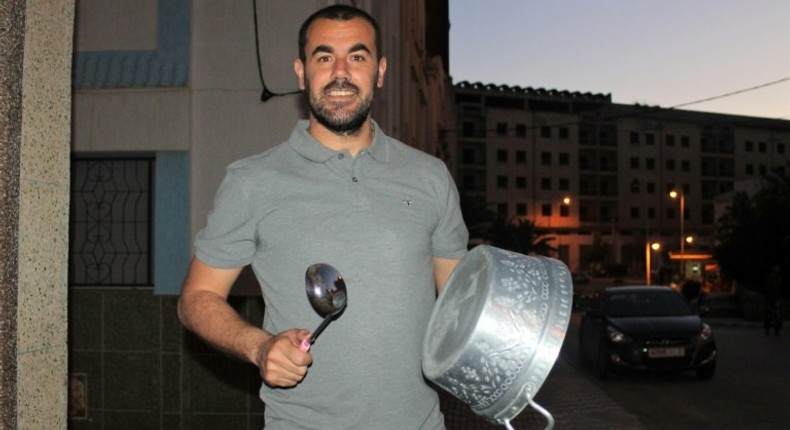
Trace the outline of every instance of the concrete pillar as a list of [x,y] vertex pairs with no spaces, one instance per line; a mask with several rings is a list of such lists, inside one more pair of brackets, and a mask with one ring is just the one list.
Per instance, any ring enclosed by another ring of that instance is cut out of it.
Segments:
[[74,0],[4,0],[0,12],[0,429],[65,429],[67,404],[67,269],[71,95],[71,66],[74,12]]

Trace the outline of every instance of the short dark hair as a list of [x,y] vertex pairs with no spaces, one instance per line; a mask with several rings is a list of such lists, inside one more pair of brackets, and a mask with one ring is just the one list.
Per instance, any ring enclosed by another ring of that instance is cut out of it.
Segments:
[[299,31],[299,57],[304,63],[306,60],[306,54],[305,49],[307,42],[307,32],[312,23],[318,19],[340,20],[347,21],[358,17],[363,19],[369,23],[373,27],[375,35],[375,44],[377,59],[381,59],[382,55],[380,27],[373,17],[363,10],[347,5],[338,4],[329,6],[321,9],[315,12],[304,21]]

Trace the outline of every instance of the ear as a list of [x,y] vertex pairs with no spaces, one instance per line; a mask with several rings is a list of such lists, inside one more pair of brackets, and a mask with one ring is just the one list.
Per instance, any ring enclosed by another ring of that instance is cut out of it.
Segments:
[[386,57],[382,57],[379,61],[378,70],[377,84],[377,88],[382,88],[384,83],[384,79],[387,67],[387,64]]
[[301,59],[297,58],[294,62],[294,70],[298,80],[298,85],[300,90],[305,90],[304,71],[304,65]]

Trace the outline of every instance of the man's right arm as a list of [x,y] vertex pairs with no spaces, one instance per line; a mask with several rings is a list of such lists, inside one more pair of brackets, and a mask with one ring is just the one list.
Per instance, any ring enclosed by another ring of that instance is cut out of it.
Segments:
[[198,335],[214,347],[234,357],[253,363],[259,367],[262,379],[270,386],[279,387],[286,387],[295,385],[303,379],[312,360],[311,356],[299,349],[300,342],[310,334],[305,330],[289,330],[277,335],[273,335],[248,323],[226,302],[233,284],[241,272],[241,268],[223,269],[210,266],[194,257],[184,284],[178,304],[178,316],[184,326]]

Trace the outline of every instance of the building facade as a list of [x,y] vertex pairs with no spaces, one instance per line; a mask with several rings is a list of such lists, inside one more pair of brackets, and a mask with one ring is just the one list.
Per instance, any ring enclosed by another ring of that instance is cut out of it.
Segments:
[[[704,255],[711,252],[716,221],[721,214],[722,198],[771,172],[786,172],[790,162],[790,121],[675,110],[649,106],[615,104],[608,95],[463,82],[454,85],[457,119],[458,183],[463,193],[483,199],[510,220],[526,219],[535,223],[541,233],[551,237],[558,256],[573,269],[597,271],[607,266],[631,275],[646,275],[647,243],[661,243],[663,250],[652,256],[653,269],[682,270],[685,276],[702,276]],[[690,259],[681,267],[669,258],[679,259],[681,254]],[[601,257],[601,247],[609,250]]]
[[[370,12],[381,24],[384,54],[388,59],[387,77],[373,104],[373,116],[386,133],[424,151],[450,159],[440,139],[440,131],[453,126],[451,86],[447,71],[447,35],[434,36],[448,29],[447,2],[405,1],[262,0],[223,2],[180,0],[126,0],[110,2],[84,1],[77,3],[74,45],[72,171],[68,293],[69,370],[70,394],[69,427],[75,429],[259,429],[263,427],[263,405],[257,395],[261,380],[256,369],[221,355],[181,328],[176,316],[176,302],[191,253],[191,240],[204,223],[228,163],[264,151],[287,139],[296,121],[307,116],[292,68],[298,53],[297,34],[302,21],[315,10],[334,3],[351,4]],[[251,323],[260,324],[265,310],[255,278],[244,272],[229,301]]]

